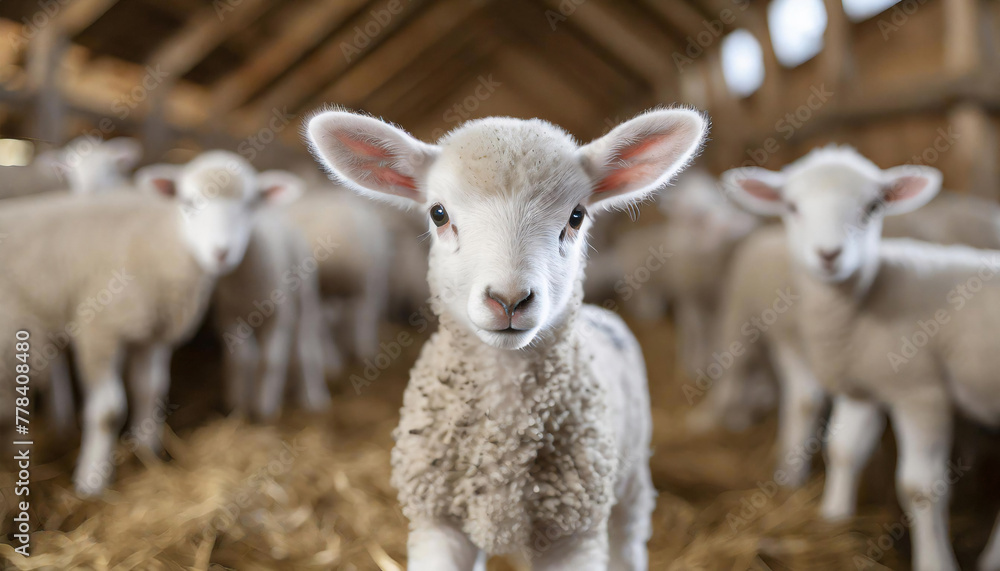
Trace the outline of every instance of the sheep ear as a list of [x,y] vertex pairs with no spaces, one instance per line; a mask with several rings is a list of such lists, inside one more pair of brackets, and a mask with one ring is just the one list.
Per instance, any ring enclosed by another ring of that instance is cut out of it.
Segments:
[[177,180],[180,174],[181,167],[177,165],[159,164],[154,164],[138,170],[135,175],[135,184],[140,191],[159,194],[171,198],[176,197],[177,193]]
[[108,150],[111,156],[121,171],[125,172],[129,171],[139,164],[143,155],[143,148],[140,142],[134,138],[126,137],[118,137],[102,143],[102,147]]
[[737,203],[754,213],[766,216],[777,216],[783,214],[786,210],[782,195],[781,189],[784,183],[784,177],[781,173],[757,167],[743,167],[725,171],[722,175],[723,185]]
[[920,165],[904,165],[891,168],[883,171],[883,197],[886,215],[897,215],[913,211],[929,202],[941,190],[942,174],[937,168]]
[[333,178],[357,193],[405,207],[424,203],[426,199],[426,178],[429,168],[439,153],[439,148],[419,141],[404,131],[378,119],[343,111],[330,111],[320,113],[309,120],[306,130],[309,145],[313,153],[321,163],[325,164]]
[[593,184],[593,190],[587,204],[610,207],[621,206],[644,198],[666,184],[690,162],[701,147],[708,130],[708,121],[700,112],[686,109],[670,109],[647,112],[614,128],[611,132],[579,149],[579,157]]
[[273,205],[288,204],[298,199],[305,192],[305,184],[302,178],[288,171],[280,170],[269,170],[259,174],[257,178],[262,197],[266,203]]

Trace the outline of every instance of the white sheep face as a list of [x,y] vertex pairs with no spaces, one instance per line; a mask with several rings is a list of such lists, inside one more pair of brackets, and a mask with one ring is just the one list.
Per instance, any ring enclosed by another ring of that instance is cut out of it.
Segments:
[[60,177],[68,182],[70,190],[77,194],[98,194],[119,188],[126,182],[128,173],[138,164],[142,157],[142,146],[134,139],[122,137],[104,141],[91,137],[83,136],[75,139],[63,148],[40,155],[38,161],[45,166],[56,171]]
[[779,172],[755,168],[734,169],[725,173],[723,178],[736,199],[748,208],[760,214],[781,216],[786,229],[790,252],[797,263],[821,281],[841,282],[850,278],[877,255],[884,216],[909,212],[928,202],[940,189],[941,173],[931,167],[908,165],[882,170],[849,147],[819,149]]
[[155,165],[140,170],[136,176],[140,187],[153,189],[166,196],[176,198],[181,211],[180,222],[181,235],[196,260],[205,271],[215,274],[224,274],[232,270],[242,261],[259,208],[263,204],[288,201],[301,191],[302,182],[289,173],[274,171],[258,174],[248,162],[238,155],[224,151],[211,151],[202,154],[185,166]]
[[309,122],[308,135],[315,153],[341,182],[360,193],[425,210],[432,239],[431,278],[444,309],[487,344],[500,349],[522,349],[564,318],[577,280],[581,277],[589,219],[598,209],[639,199],[666,183],[697,152],[707,127],[700,114],[683,109],[644,114],[585,147],[579,147],[566,132],[543,121],[493,118],[469,122],[443,138],[438,145],[426,145],[388,124],[363,116],[337,111],[319,114]]

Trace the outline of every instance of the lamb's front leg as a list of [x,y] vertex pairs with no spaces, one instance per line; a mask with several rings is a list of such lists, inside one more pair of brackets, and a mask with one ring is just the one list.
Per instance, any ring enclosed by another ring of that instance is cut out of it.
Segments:
[[651,479],[648,457],[643,462],[637,463],[617,503],[612,509],[609,524],[609,571],[646,571],[648,567],[648,556],[647,545],[652,533],[651,518],[655,505],[656,492]]
[[825,395],[805,358],[795,346],[786,342],[777,342],[773,348],[774,361],[781,390],[778,433],[778,459],[775,479],[779,484],[792,488],[801,487],[809,477],[812,454],[809,449],[811,439],[817,437],[818,422]]
[[609,538],[607,524],[599,526],[591,531],[562,539],[550,545],[545,551],[534,554],[532,569],[536,571],[609,571]]
[[824,519],[834,521],[852,517],[856,509],[859,480],[862,471],[884,432],[885,416],[876,403],[852,399],[845,396],[838,396],[834,401],[829,428],[829,437],[826,453],[826,478],[821,506],[821,513]]
[[172,349],[166,344],[153,344],[136,349],[132,357],[129,380],[135,403],[135,408],[131,416],[129,433],[147,450],[156,455],[161,452],[163,427],[168,412],[165,408],[170,382],[170,364]]
[[410,526],[407,546],[408,554],[408,571],[481,571],[485,571],[484,559],[480,557],[480,551],[459,528],[445,522],[413,522]]
[[897,464],[897,491],[901,505],[911,520],[911,542],[913,546],[913,571],[957,571],[958,566],[949,541],[948,525],[950,486],[947,464],[949,459],[952,436],[952,411],[946,394],[917,394],[903,402],[892,404],[891,416],[898,443],[899,457]]

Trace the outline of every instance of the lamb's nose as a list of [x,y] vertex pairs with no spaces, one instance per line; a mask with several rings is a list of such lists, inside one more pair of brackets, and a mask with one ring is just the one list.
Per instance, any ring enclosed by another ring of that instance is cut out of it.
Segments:
[[830,250],[818,249],[818,254],[823,260],[826,264],[831,264],[836,261],[843,251],[841,247],[838,247]]
[[528,290],[513,294],[504,294],[495,291],[488,287],[485,294],[502,307],[505,314],[509,317],[513,316],[517,310],[526,308],[531,302],[533,298],[533,292]]
[[228,256],[229,250],[228,248],[215,248],[215,254],[219,262],[225,262]]

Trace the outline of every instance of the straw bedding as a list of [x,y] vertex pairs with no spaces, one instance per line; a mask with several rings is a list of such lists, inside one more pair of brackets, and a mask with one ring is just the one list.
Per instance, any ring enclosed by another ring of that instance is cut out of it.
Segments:
[[[406,375],[419,347],[416,343],[358,394],[346,380],[335,388],[335,406],[330,414],[312,418],[290,410],[276,426],[260,426],[221,416],[213,407],[219,396],[211,381],[218,367],[203,364],[209,351],[177,355],[177,385],[170,398],[180,406],[169,421],[175,431],[165,438],[171,460],[129,457],[119,469],[117,480],[103,500],[82,501],[73,496],[69,477],[77,445],[43,444],[35,452],[46,460],[33,468],[33,516],[43,529],[33,536],[33,557],[26,559],[14,554],[4,534],[0,548],[3,569],[117,569],[188,570],[326,569],[394,571],[405,568],[406,523],[389,482],[389,454]],[[778,570],[905,569],[909,543],[892,535],[900,516],[891,487],[892,442],[874,458],[862,496],[861,517],[842,525],[825,524],[815,518],[822,477],[817,475],[806,488],[794,492],[778,491],[769,480],[774,420],[741,435],[719,434],[695,439],[685,434],[682,417],[690,409],[680,388],[684,380],[675,376],[669,324],[633,325],[647,356],[652,389],[654,424],[653,476],[659,495],[649,553],[652,570]],[[971,563],[989,535],[995,504],[979,495],[993,470],[976,468],[959,484],[952,518],[955,541],[963,566]],[[0,471],[0,532],[10,533],[13,474]],[[491,571],[517,569],[518,562],[490,561]],[[362,374],[363,364],[348,373]]]

